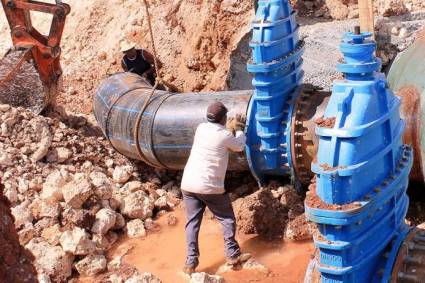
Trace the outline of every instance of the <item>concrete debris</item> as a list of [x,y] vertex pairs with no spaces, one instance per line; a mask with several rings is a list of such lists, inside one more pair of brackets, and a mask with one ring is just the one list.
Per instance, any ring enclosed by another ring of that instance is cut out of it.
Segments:
[[107,261],[104,255],[89,255],[75,264],[75,267],[79,274],[80,274],[84,276],[93,276],[98,274],[102,272],[106,269],[107,263]]
[[36,257],[35,265],[37,270],[39,274],[45,274],[49,276],[54,282],[60,282],[65,281],[71,275],[72,271],[72,264],[75,257],[71,254],[66,252],[59,246],[53,246],[49,244],[43,240],[39,238],[35,238],[28,243],[25,247]]
[[146,236],[146,232],[143,221],[139,219],[135,219],[128,222],[126,227],[127,231],[127,235],[131,238],[137,238],[144,237]]
[[191,276],[190,283],[225,283],[224,278],[218,275],[210,275],[204,272],[199,272],[201,273],[193,273]]

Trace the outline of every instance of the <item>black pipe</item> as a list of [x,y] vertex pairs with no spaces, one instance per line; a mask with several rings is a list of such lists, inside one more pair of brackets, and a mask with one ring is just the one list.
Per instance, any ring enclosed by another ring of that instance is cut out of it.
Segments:
[[[239,113],[246,114],[253,91],[249,90],[243,91],[229,91],[205,93],[189,93],[179,94],[156,90],[143,114],[138,137],[134,138],[134,128],[140,109],[153,89],[146,80],[134,74],[128,73],[119,73],[107,78],[98,89],[94,97],[94,111],[96,119],[103,132],[115,149],[122,154],[131,158],[141,160],[154,167],[170,169],[183,169],[189,156],[196,127],[201,123],[207,121],[205,116],[208,105],[216,101],[222,101],[229,110],[229,118]],[[245,154],[241,153],[230,154],[229,165],[229,170],[249,170]],[[143,154],[139,156],[135,145],[138,141]]]

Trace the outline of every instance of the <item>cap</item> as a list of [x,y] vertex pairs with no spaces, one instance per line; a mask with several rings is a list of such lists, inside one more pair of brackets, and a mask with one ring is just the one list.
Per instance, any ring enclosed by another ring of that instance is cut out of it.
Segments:
[[129,39],[125,39],[121,41],[120,46],[120,51],[123,52],[130,50],[136,47],[136,43],[128,40]]
[[208,106],[207,111],[207,119],[209,122],[218,123],[222,120],[223,117],[227,114],[228,110],[224,105],[224,104],[220,102],[216,102]]

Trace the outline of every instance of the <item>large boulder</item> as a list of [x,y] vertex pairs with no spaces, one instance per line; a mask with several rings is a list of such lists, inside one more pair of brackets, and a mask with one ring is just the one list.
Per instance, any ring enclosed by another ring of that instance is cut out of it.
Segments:
[[61,235],[60,239],[60,243],[64,251],[71,253],[74,255],[84,255],[91,254],[95,250],[96,246],[94,242],[90,238],[90,236],[85,230],[78,227],[76,227],[70,231],[66,231]]
[[81,208],[83,204],[93,193],[90,181],[82,174],[76,174],[73,181],[70,182],[65,185],[62,190],[64,198],[66,204],[74,208]]
[[102,272],[106,269],[107,263],[107,261],[104,255],[89,255],[75,264],[75,267],[79,274],[85,276],[93,276],[98,274]]
[[111,209],[107,208],[103,208],[96,213],[96,219],[91,230],[94,233],[103,235],[105,234],[116,225],[117,213]]
[[138,218],[143,220],[152,216],[152,211],[154,207],[152,201],[144,191],[137,191],[126,196],[123,200],[121,204],[121,213],[130,218]]
[[36,268],[39,274],[45,274],[49,276],[54,282],[66,282],[68,277],[72,274],[72,264],[75,256],[65,252],[60,246],[53,246],[39,238],[35,238],[28,243],[26,247],[34,256],[36,260],[35,263]]

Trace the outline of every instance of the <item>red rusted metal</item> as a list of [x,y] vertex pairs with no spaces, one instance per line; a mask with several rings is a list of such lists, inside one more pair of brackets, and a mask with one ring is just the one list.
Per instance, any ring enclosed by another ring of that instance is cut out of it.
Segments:
[[393,266],[393,269],[391,277],[391,283],[414,282],[425,282],[425,230],[419,229],[416,228],[408,235],[402,244],[399,250],[397,258]]
[[[61,50],[60,45],[66,17],[70,11],[70,5],[56,1],[56,4],[46,3],[36,1],[22,0],[1,0],[2,5],[9,23],[10,27],[13,44],[18,49],[23,48],[31,50],[31,54],[43,84],[49,88],[55,88],[58,80],[62,72],[60,64],[60,58]],[[50,31],[48,35],[43,35],[32,25],[30,13],[32,11],[47,13],[53,15]]]
[[318,138],[315,133],[316,124],[315,120],[323,116],[327,104],[330,96],[330,92],[321,91],[310,85],[304,85],[294,107],[294,114],[291,121],[291,149],[292,161],[295,175],[302,185],[306,186],[310,183],[311,179],[314,175],[310,170],[311,164],[317,153],[318,142]]
[[425,29],[416,35],[416,40],[411,46],[397,56],[391,67],[388,77],[388,82],[391,88],[401,99],[401,117],[405,120],[406,126],[404,134],[404,143],[411,145],[414,151],[414,164],[410,176],[410,180],[425,185],[425,131],[421,130],[423,122],[425,121],[425,101],[423,97],[425,94],[425,54],[424,50],[425,46]]
[[403,139],[404,143],[411,145],[414,150],[414,161],[412,169],[410,175],[410,180],[418,182],[423,182],[424,180],[422,159],[421,156],[421,151],[422,151],[420,143],[421,127],[422,122],[421,118],[420,103],[421,95],[417,87],[413,86],[405,86],[398,90],[397,95],[401,98],[402,102],[400,109],[401,118],[405,120],[405,127]]

